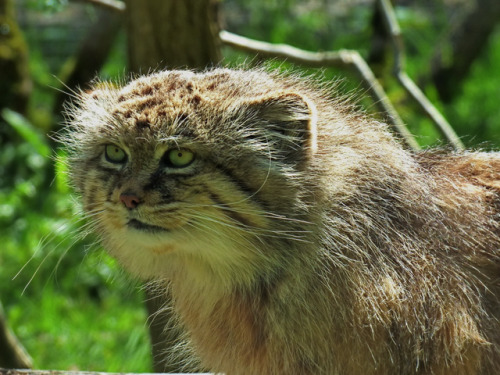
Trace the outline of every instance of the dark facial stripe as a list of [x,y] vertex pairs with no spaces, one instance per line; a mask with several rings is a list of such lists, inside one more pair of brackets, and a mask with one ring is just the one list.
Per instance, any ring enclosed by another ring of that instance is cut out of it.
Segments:
[[233,209],[227,204],[223,202],[221,198],[216,194],[210,191],[208,187],[206,187],[208,193],[210,198],[224,213],[227,216],[236,222],[240,224],[245,227],[251,227],[252,223],[248,220],[241,214]]
[[[78,175],[78,176],[81,181],[81,186],[78,186],[82,189],[82,193],[86,188],[87,182],[89,178],[88,176],[89,176],[90,171],[94,171],[96,163],[93,163],[95,159],[91,159],[82,164],[81,162],[79,162],[77,167],[73,166],[74,170],[72,172],[73,175]],[[75,170],[78,170],[78,173],[75,172]]]
[[259,193],[257,192],[245,182],[240,178],[235,176],[235,174],[231,170],[227,168],[227,166],[216,164],[217,169],[227,176],[239,190],[258,206],[264,210],[268,210],[268,205],[261,198]]
[[160,167],[155,171],[151,174],[147,182],[144,187],[144,191],[157,190],[161,190],[165,185],[165,180],[175,178],[178,182],[195,175],[199,172],[195,171],[186,172],[183,170],[176,172],[170,171],[167,173],[164,168]]
[[112,175],[108,177],[109,179],[107,183],[107,194],[106,199],[108,202],[112,200],[111,199],[112,195],[115,190],[115,189],[119,188],[117,183],[119,178],[119,175],[117,174],[112,174]]
[[114,174],[118,172],[117,168],[107,167],[100,165],[96,165],[92,168],[100,172],[104,175]]
[[92,210],[96,204],[95,199],[96,201],[97,192],[99,191],[99,187],[96,184],[88,183],[85,188],[84,192],[83,193],[84,202],[87,210]]

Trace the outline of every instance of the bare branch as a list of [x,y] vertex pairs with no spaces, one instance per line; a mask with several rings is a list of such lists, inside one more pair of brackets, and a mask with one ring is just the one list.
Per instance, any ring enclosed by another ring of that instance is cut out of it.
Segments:
[[225,31],[221,31],[220,38],[225,45],[241,50],[248,53],[253,53],[263,57],[276,58],[281,58],[294,63],[311,67],[323,67],[327,66],[353,70],[358,75],[379,108],[383,113],[387,115],[387,121],[403,139],[409,147],[416,149],[420,148],[413,136],[408,130],[382,88],[371,69],[359,53],[354,50],[342,50],[330,52],[312,52],[303,50],[284,44],[273,44],[255,40],[244,37]]
[[331,66],[343,67],[352,63],[351,51],[321,52],[312,52],[299,49],[286,44],[275,44],[259,41],[234,34],[227,31],[221,31],[220,35],[221,39],[225,45],[241,50],[245,52],[258,54],[259,56],[271,58],[281,58],[296,63],[313,67],[321,67],[326,65]]
[[402,138],[410,148],[416,150],[420,149],[420,146],[408,129],[387,96],[383,88],[378,81],[375,75],[369,66],[360,54],[356,51],[351,51],[352,53],[353,66],[362,79],[371,96],[376,99],[375,100],[376,105],[387,115],[387,121]]
[[122,2],[117,0],[74,0],[72,1],[77,1],[90,3],[107,9],[119,12],[124,12],[126,8],[125,3]]
[[388,32],[392,40],[394,55],[394,74],[400,83],[410,95],[420,106],[431,120],[435,123],[442,134],[453,146],[455,149],[460,150],[465,149],[463,144],[451,126],[442,115],[407,74],[405,71],[404,50],[404,45],[401,34],[399,25],[396,18],[393,8],[389,0],[377,0]]
[[8,328],[1,302],[0,303],[0,366],[24,368],[32,368],[32,359],[26,351],[12,331]]

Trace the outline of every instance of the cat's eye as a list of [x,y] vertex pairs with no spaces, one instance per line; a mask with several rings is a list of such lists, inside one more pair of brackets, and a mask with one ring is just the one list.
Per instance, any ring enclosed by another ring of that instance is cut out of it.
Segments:
[[107,161],[112,163],[119,164],[120,164],[124,163],[127,159],[127,155],[124,150],[117,146],[112,144],[110,144],[105,146],[105,154],[104,154]]
[[166,152],[166,161],[168,166],[176,168],[181,168],[186,167],[191,164],[194,159],[194,153],[188,150],[184,149],[173,149]]

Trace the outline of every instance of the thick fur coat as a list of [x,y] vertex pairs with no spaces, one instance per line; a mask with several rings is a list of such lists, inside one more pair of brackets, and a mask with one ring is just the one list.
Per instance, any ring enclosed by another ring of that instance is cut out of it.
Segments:
[[500,374],[500,154],[477,152],[406,151],[390,133],[386,126],[357,112],[346,100],[332,98],[332,93],[305,80],[262,71],[217,69],[208,72],[166,71],[139,78],[123,86],[99,84],[93,92],[85,93],[69,109],[69,131],[63,140],[68,147],[71,176],[82,199],[84,209],[107,250],[135,275],[170,286],[173,305],[193,350],[208,370],[230,374],[410,374],[457,375]]

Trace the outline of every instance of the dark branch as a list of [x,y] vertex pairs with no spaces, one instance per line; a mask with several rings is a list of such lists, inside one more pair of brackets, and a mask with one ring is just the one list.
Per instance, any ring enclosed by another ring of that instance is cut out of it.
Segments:
[[434,53],[432,64],[432,78],[438,93],[442,101],[449,103],[460,93],[463,82],[468,76],[474,62],[485,52],[488,42],[500,23],[500,1],[496,0],[478,0],[471,2],[472,6],[463,19],[454,26],[449,36],[450,50],[446,53],[446,57],[444,57],[442,45],[438,45]]
[[1,301],[0,304],[0,366],[20,368],[32,368],[32,360],[13,332],[8,328]]
[[451,126],[447,121],[431,102],[427,98],[420,89],[406,73],[405,68],[404,44],[402,38],[399,25],[396,18],[393,8],[389,0],[377,0],[386,26],[387,31],[392,41],[394,57],[394,73],[399,82],[424,111],[429,118],[434,122],[439,130],[442,134],[454,148],[460,150],[465,148],[463,144]]

